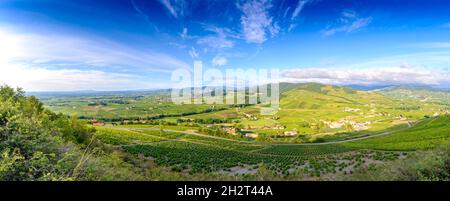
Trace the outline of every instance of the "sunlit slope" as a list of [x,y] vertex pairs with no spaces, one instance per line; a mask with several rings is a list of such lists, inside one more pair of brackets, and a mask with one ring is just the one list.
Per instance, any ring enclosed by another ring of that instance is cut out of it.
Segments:
[[[375,131],[382,131],[388,128],[412,123],[427,116],[432,116],[441,114],[445,114],[445,105],[433,104],[426,103],[416,100],[407,100],[390,97],[376,91],[363,91],[350,88],[314,83],[280,83],[280,103],[279,112],[272,116],[268,116],[260,115],[259,106],[251,106],[243,108],[235,108],[203,114],[185,116],[185,118],[202,119],[208,118],[227,119],[234,119],[239,120],[244,127],[248,128],[257,133],[267,134],[271,136],[280,135],[287,131],[291,131],[295,130],[300,135],[317,135],[321,137],[333,135],[337,133],[349,132],[361,135]],[[280,142],[285,141],[292,141],[292,139],[282,138],[275,139]]]
[[[259,164],[263,163],[272,170],[284,174],[288,174],[287,172],[300,169],[314,175],[341,172],[351,167],[355,168],[369,161],[375,161],[379,162],[393,160],[406,156],[406,151],[429,149],[447,143],[450,139],[450,116],[440,116],[423,120],[415,126],[386,135],[349,142],[339,142],[331,144],[318,144],[314,145],[300,144],[296,145],[292,144],[286,145],[236,141],[189,134],[174,133],[162,131],[154,131],[136,130],[132,131],[108,129],[99,129],[96,136],[104,142],[122,146],[123,150],[133,154],[148,156],[154,158],[158,164],[171,167],[179,171],[207,172],[226,171],[238,167],[251,172]],[[342,164],[344,160],[348,162]]]
[[294,85],[298,87],[287,90],[282,93],[281,104],[281,109],[330,109],[350,107],[367,108],[371,106],[376,106],[381,104],[387,106],[394,105],[396,102],[380,94],[374,92],[360,91],[345,87],[341,87],[314,83],[308,83],[310,84]]
[[200,113],[207,113],[211,111],[224,109],[229,107],[226,105],[216,105],[213,107],[210,105],[199,105],[189,104],[181,105],[172,103],[168,94],[156,94],[133,96],[127,96],[118,94],[120,95],[106,96],[67,97],[47,98],[43,100],[47,107],[53,111],[76,116],[83,118],[92,118],[107,121],[119,121],[125,119],[146,119],[159,118],[169,116],[182,116]]
[[377,91],[384,95],[392,98],[406,103],[412,106],[422,106],[430,108],[436,108],[441,111],[436,111],[441,113],[445,112],[450,111],[450,91],[443,90],[439,90],[427,88],[416,88],[396,87],[388,88]]
[[450,91],[432,89],[426,88],[417,88],[397,87],[393,87],[391,88],[387,88],[380,90],[377,91],[387,96],[399,99],[409,98],[410,99],[417,99],[430,102],[435,101],[445,101],[450,104]]
[[450,140],[450,116],[446,115],[447,116],[442,116],[423,120],[413,127],[404,131],[396,132],[390,135],[363,140],[355,142],[350,142],[345,144],[346,147],[357,148],[369,149],[392,150],[412,150],[432,148],[438,145],[446,143]]
[[[305,134],[337,132],[345,130],[344,126],[329,126],[322,124],[331,124],[334,122],[344,122],[344,121],[356,123],[370,122],[371,125],[366,128],[376,128],[385,129],[391,125],[393,117],[402,114],[407,117],[411,111],[402,109],[400,101],[391,99],[379,93],[356,90],[350,88],[319,84],[315,83],[297,84],[282,83],[280,86],[282,92],[280,102],[280,112],[276,114],[279,118],[276,123],[282,124],[289,129],[296,129]],[[410,117],[416,119],[423,115],[419,114],[413,115]]]

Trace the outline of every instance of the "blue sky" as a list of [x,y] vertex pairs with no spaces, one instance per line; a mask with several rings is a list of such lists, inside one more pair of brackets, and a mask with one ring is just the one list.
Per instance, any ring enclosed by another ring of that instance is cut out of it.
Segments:
[[182,0],[100,0],[96,1],[82,0],[61,1],[57,0],[26,1],[1,0],[0,5],[0,67],[2,71],[0,82],[25,88],[30,91],[93,90],[111,90],[165,88],[171,86],[170,77],[172,70],[179,68],[192,68],[193,60],[201,60],[206,67],[223,69],[230,68],[277,68],[282,70],[283,80],[295,82],[318,82],[343,85],[357,84],[362,85],[429,85],[437,87],[450,87],[450,2],[437,0],[377,0],[209,0],[186,1]]

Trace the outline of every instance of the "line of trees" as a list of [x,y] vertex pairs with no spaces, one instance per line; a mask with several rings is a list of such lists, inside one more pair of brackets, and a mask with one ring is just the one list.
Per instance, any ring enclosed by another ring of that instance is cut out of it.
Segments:
[[200,119],[177,119],[177,123],[191,123],[206,124],[210,124],[227,123],[237,123],[240,121],[238,120],[230,119],[226,119],[208,118],[202,118]]

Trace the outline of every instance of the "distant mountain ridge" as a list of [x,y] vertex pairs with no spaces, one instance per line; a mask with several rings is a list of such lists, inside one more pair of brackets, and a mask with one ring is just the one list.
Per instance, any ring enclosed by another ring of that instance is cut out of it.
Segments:
[[449,90],[445,90],[426,87],[404,87],[398,86],[400,87],[393,87],[381,89],[376,91],[377,92],[389,97],[397,99],[410,99],[417,100],[425,102],[440,102],[446,104],[450,104],[450,92]]
[[[351,85],[342,86],[334,85],[329,85],[317,83],[293,83],[283,82],[279,84],[279,92],[282,94],[294,89],[301,89],[311,91],[320,92],[322,87],[328,86],[332,88],[345,90],[349,92],[360,91],[377,92],[390,97],[399,98],[431,96],[437,98],[447,98],[450,93],[450,89],[433,88],[428,86],[373,86]],[[57,97],[71,97],[94,96],[112,96],[121,95],[132,96],[156,94],[160,93],[163,94],[169,94],[172,89],[150,89],[144,90],[129,90],[107,91],[83,90],[77,91],[33,92],[27,92],[26,95],[36,96],[40,98]],[[237,91],[248,90],[248,87],[239,89]],[[411,94],[417,94],[417,96],[411,96]]]
[[71,91],[59,91],[49,92],[51,91],[44,92],[46,91],[40,92],[26,92],[27,97],[28,96],[35,96],[40,98],[57,97],[73,97],[94,96],[105,96],[126,95],[146,95],[156,93],[162,93],[169,92],[169,90],[167,89],[158,89],[156,90],[135,90],[107,91],[97,91],[93,90]]

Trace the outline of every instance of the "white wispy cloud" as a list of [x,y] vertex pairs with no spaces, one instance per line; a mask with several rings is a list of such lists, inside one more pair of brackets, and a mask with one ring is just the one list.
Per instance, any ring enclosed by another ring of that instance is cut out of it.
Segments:
[[215,36],[208,36],[201,38],[197,41],[197,43],[203,45],[207,45],[213,48],[230,48],[234,46],[234,42],[231,41],[227,39],[222,35],[219,35]]
[[[436,51],[434,52],[422,52],[407,54],[395,55],[375,58],[362,62],[346,64],[337,64],[333,62],[332,66],[324,67],[326,64],[316,67],[305,67],[286,70],[282,73],[282,81],[291,82],[317,82],[326,84],[345,85],[365,85],[369,86],[376,85],[433,85],[439,87],[450,88],[450,51]],[[334,61],[336,58],[332,58]]]
[[136,4],[134,0],[131,0],[131,3],[133,7],[136,11],[137,12],[147,20],[149,20],[148,14],[147,16]]
[[237,6],[243,14],[241,17],[241,21],[242,31],[247,42],[260,44],[267,40],[267,35],[269,34],[273,37],[279,33],[280,28],[273,20],[269,13],[269,10],[272,6],[270,1],[266,0],[249,0],[242,4],[243,5],[238,4]]
[[221,66],[226,65],[228,61],[227,58],[226,58],[222,56],[217,55],[213,58],[212,63],[215,66]]
[[190,52],[188,52],[192,59],[194,60],[199,59],[199,54],[195,48],[193,47],[190,48],[192,49],[188,51]]
[[[297,26],[296,21],[295,23],[296,18],[300,15],[306,5],[311,3],[315,1],[313,0],[298,0],[298,2],[293,12],[292,13],[290,20],[291,21],[289,26],[287,30],[289,32],[296,28]],[[285,16],[282,18],[286,18],[286,15],[289,10],[289,7],[285,12],[283,16]]]
[[293,24],[295,23],[291,24],[290,24],[288,28],[288,30],[289,32],[293,30],[293,29],[297,27],[297,24]]
[[138,5],[136,4],[134,0],[131,0],[131,3],[136,12],[145,19],[145,20],[150,26],[156,30],[158,30],[157,26],[154,25],[151,21],[148,15],[142,11]]
[[183,28],[182,33],[181,31],[180,36],[182,39],[186,39],[189,38],[188,32],[188,28],[184,27],[186,28]]
[[450,52],[438,51],[440,52],[423,52],[408,54],[389,56],[371,59],[364,62],[349,64],[333,64],[332,67],[322,67],[324,66],[292,69],[283,72],[283,81],[296,82],[317,82],[326,84],[347,85],[365,85],[369,86],[374,85],[433,85],[448,88],[450,87],[450,69],[448,65],[450,62]]
[[176,18],[183,16],[184,16],[185,12],[186,6],[187,1],[183,0],[159,0],[170,13],[170,14]]
[[341,32],[346,33],[350,33],[358,30],[364,27],[365,27],[371,23],[373,19],[372,17],[360,18],[357,14],[356,12],[348,10],[345,11],[341,13],[341,17],[339,19],[340,25],[326,28],[327,29],[322,30],[322,34],[325,36],[331,36],[337,33]]
[[339,19],[344,22],[348,22],[351,19],[353,19],[357,17],[358,16],[356,12],[352,10],[345,10],[341,13],[342,17]]
[[7,84],[11,86],[23,88],[28,91],[61,91],[84,90],[123,90],[138,89],[155,88],[155,83],[150,82],[140,81],[141,77],[124,74],[106,72],[97,70],[58,69],[49,69],[38,67],[32,67],[22,64],[10,64],[1,64],[0,69],[2,70],[2,74],[0,74],[0,84]]
[[7,45],[2,45],[2,53],[8,52],[8,49],[20,49],[15,54],[7,56],[10,60],[26,62],[37,65],[42,64],[46,64],[51,65],[52,63],[69,64],[99,68],[112,66],[149,71],[162,72],[178,68],[189,68],[189,65],[169,55],[147,49],[137,49],[102,38],[97,38],[93,36],[84,37],[65,35],[37,34],[31,33],[17,32],[6,30],[0,30],[0,36],[3,41],[16,41]]
[[282,18],[287,18],[288,17],[288,13],[291,9],[291,8],[289,5],[285,10],[282,16],[284,17]]
[[214,33],[203,37],[201,37],[197,40],[197,44],[203,45],[207,45],[208,46],[216,49],[229,48],[233,47],[236,44],[230,39],[234,38],[238,38],[241,37],[234,33],[230,30],[225,28],[221,28],[213,26],[204,26],[205,31],[211,32]]
[[[187,64],[166,54],[145,50],[134,49],[124,45],[115,43],[104,39],[91,37],[86,38],[64,35],[38,34],[18,32],[1,28],[0,33],[0,69],[0,84],[8,84],[23,87],[27,90],[64,90],[97,89],[103,90],[116,89],[130,89],[152,87],[150,79],[148,82],[138,81],[146,78],[145,74],[151,75],[155,73],[167,73],[176,68],[191,68]],[[130,71],[140,72],[138,75]]]
[[311,2],[311,0],[299,0],[295,9],[292,14],[291,19],[292,20],[294,20],[301,12],[307,3]]
[[365,69],[386,67],[387,66],[400,66],[404,65],[415,66],[421,66],[429,68],[440,69],[446,67],[450,64],[450,51],[435,51],[433,52],[420,52],[407,54],[387,56],[368,60],[367,61],[353,64],[348,64],[342,67],[353,69],[363,68]]
[[326,68],[309,68],[284,71],[282,75],[290,81],[299,82],[317,82],[326,84],[343,85],[446,85],[450,84],[450,73],[437,70],[431,70],[426,68],[403,65],[404,66],[379,68],[373,69],[348,69]]
[[176,19],[178,16],[177,11],[175,9],[172,5],[170,0],[160,0],[160,1],[167,9]]

